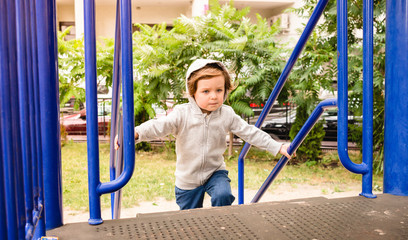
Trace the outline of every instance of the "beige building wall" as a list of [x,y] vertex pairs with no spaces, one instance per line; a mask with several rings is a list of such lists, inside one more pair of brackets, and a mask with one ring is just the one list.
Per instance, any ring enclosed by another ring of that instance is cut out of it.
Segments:
[[[166,22],[170,27],[174,20],[182,15],[189,17],[204,14],[208,8],[208,0],[134,0],[132,3],[132,23],[155,24]],[[252,9],[249,17],[256,22],[256,13],[259,13],[271,23],[277,20],[277,16],[280,16],[285,9],[298,6],[301,2],[300,0],[234,0],[234,5],[238,10],[248,6]],[[66,26],[73,23],[77,26],[72,30],[70,38],[82,36],[84,27],[83,18],[83,0],[57,0],[57,25],[61,31],[61,26]],[[103,37],[114,37],[116,12],[116,0],[95,0],[96,35],[98,38]],[[293,14],[289,13],[285,14],[286,23],[282,36],[298,36],[297,28],[301,27],[302,21]],[[226,4],[230,0],[220,0],[220,4]]]

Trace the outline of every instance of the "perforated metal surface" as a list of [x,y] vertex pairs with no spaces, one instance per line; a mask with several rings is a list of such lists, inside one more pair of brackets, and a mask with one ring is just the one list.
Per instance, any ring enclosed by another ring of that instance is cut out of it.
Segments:
[[369,199],[362,197],[357,197],[338,199],[327,199],[323,198],[303,199],[292,201],[264,203],[249,205],[182,211],[147,214],[141,214],[131,219],[109,220],[98,226],[92,226],[86,223],[76,224],[68,224],[60,228],[50,231],[49,234],[57,236],[62,240],[69,239],[95,239],[99,240],[108,239],[408,239],[408,197],[402,197],[383,194],[376,199]]
[[[290,239],[344,239],[344,231],[354,231],[352,230],[359,226],[352,223],[357,222],[364,222],[365,214],[361,213],[369,212],[372,207],[372,202],[354,201],[343,203],[327,203],[316,205],[310,205],[308,204],[295,206],[288,208],[262,210],[256,212],[283,234]],[[348,219],[352,219],[352,221],[343,221]]]
[[192,215],[181,218],[170,219],[166,218],[161,220],[156,218],[154,221],[139,222],[131,224],[111,226],[100,226],[96,227],[96,232],[103,234],[101,235],[131,239],[243,239],[259,239],[252,230],[247,228],[236,216],[236,213],[231,215],[217,215],[213,216],[195,217]]

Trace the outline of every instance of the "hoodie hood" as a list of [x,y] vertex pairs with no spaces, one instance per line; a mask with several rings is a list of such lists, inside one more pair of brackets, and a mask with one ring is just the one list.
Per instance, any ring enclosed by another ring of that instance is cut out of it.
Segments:
[[[194,98],[190,95],[188,87],[188,80],[193,72],[194,72],[204,67],[208,64],[216,63],[219,66],[226,72],[229,74],[229,73],[227,69],[223,63],[219,61],[210,59],[198,59],[194,61],[189,67],[186,74],[186,87],[187,97],[189,101],[189,102],[193,103],[198,107]],[[225,91],[224,100],[225,101],[228,95],[228,91]]]

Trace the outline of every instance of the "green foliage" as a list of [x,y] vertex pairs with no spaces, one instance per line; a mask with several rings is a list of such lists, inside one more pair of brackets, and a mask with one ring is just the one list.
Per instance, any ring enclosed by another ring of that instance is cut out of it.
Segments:
[[83,84],[85,76],[84,56],[83,43],[83,39],[76,39],[68,41],[65,41],[64,38],[69,32],[71,28],[67,28],[64,32],[58,32],[58,53],[59,82],[60,104],[62,105],[66,103],[70,98],[74,96],[78,101],[75,102],[75,108],[78,109],[79,107],[79,102],[85,102],[85,90],[81,84]]
[[[322,122],[318,122],[312,129],[302,143],[296,152],[296,157],[290,162],[301,162],[299,163],[306,162],[310,166],[315,165],[319,160],[322,152],[320,146],[323,139],[325,135]],[[307,105],[299,105],[296,110],[296,118],[293,124],[289,134],[291,140],[293,140],[302,127],[306,121],[308,119],[309,115],[307,111]]]
[[[78,108],[80,102],[85,102],[85,91],[84,87],[85,77],[85,65],[84,42],[84,38],[79,38],[66,41],[64,38],[69,32],[70,28],[68,28],[62,32],[58,32],[58,57],[60,104],[62,105],[68,101],[71,97],[75,97],[78,101],[75,102],[76,108]],[[97,42],[97,85],[112,86],[113,66],[113,61],[114,41],[111,39],[103,39],[103,42]]]

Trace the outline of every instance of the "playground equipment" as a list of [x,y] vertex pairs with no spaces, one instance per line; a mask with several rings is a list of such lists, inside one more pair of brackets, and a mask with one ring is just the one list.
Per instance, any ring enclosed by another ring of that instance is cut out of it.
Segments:
[[[0,239],[36,239],[46,235],[46,231],[63,226],[62,216],[61,163],[60,149],[57,53],[54,0],[2,0],[0,4],[0,141]],[[406,221],[406,197],[392,197],[393,195],[408,196],[408,148],[406,144],[408,140],[408,111],[406,107],[408,84],[408,21],[408,5],[406,1],[388,0],[387,5],[387,18],[385,134],[384,193],[390,193],[375,200],[344,200],[343,206],[350,206],[356,203],[379,211],[375,215],[381,219],[383,211],[392,211],[394,215],[388,218],[391,230],[396,229],[393,236],[408,237],[407,228],[400,223]],[[123,146],[124,166],[116,165],[112,154],[111,182],[101,183],[99,177],[99,168],[96,81],[95,12],[94,1],[84,1],[85,21],[86,88],[90,218],[90,225],[101,225],[100,195],[117,191],[129,181],[134,168],[133,75],[132,71],[131,0],[117,1],[121,8],[118,12],[115,53],[114,111],[112,132],[119,132],[118,98],[121,78],[123,83]],[[325,108],[338,106],[338,149],[340,158],[344,166],[351,171],[363,175],[362,195],[368,198],[376,197],[372,194],[372,48],[373,44],[372,31],[373,1],[364,0],[364,71],[363,164],[352,163],[347,155],[347,0],[338,0],[338,57],[339,75],[338,100],[327,100],[320,103],[291,145],[289,151],[294,152]],[[218,229],[214,234],[220,231],[219,226],[208,220],[210,215],[221,217],[224,222],[235,222],[245,228],[266,219],[268,210],[259,205],[245,206],[228,207],[229,215],[221,215],[213,210],[191,211],[207,230]],[[260,119],[267,115],[311,32],[329,0],[320,0],[298,43],[261,114]],[[168,226],[180,229],[195,220],[187,211],[147,217],[135,220],[135,229],[151,226],[150,234],[173,234],[162,226]],[[282,158],[252,201],[256,203],[288,160]],[[239,204],[243,204],[243,160],[250,146],[245,145],[240,155]],[[84,226],[93,239],[99,236],[93,231],[111,233],[104,225],[100,227]],[[243,236],[268,238],[268,232],[255,230]],[[388,225],[369,217],[370,222],[365,227]],[[199,236],[204,229],[185,235],[178,234],[175,238]],[[114,193],[113,206],[120,206],[119,193]],[[328,203],[323,202],[322,206],[332,205],[334,210],[341,200]],[[114,217],[119,217],[118,207],[112,209]],[[346,221],[356,216],[351,213],[345,216]],[[282,230],[281,235],[290,238],[290,233]],[[261,228],[270,226],[265,223],[254,227]],[[251,215],[249,209],[256,210],[257,215]],[[171,222],[170,217],[183,220]],[[257,120],[256,126],[260,126],[263,120]],[[359,212],[353,208],[346,208],[351,212]],[[400,206],[395,201],[404,202]],[[267,220],[275,224],[276,220]],[[119,220],[116,224],[124,223]],[[309,203],[316,206],[320,204]]]

